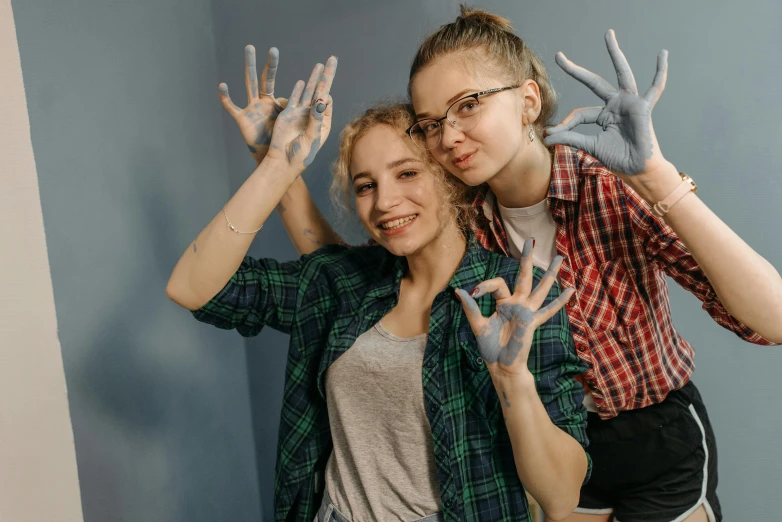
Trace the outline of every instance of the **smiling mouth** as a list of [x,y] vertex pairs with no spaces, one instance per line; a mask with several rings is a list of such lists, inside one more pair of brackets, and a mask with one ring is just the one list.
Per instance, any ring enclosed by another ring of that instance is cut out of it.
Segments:
[[459,168],[463,168],[469,165],[469,164],[473,158],[477,151],[471,153],[462,155],[458,157],[453,160],[453,164]]
[[417,218],[417,213],[413,215],[382,223],[378,226],[382,229],[387,230],[392,230],[400,228],[408,224]]

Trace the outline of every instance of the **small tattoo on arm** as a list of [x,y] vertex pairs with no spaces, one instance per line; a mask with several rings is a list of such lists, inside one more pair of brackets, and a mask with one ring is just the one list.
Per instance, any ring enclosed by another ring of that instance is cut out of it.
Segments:
[[508,408],[512,405],[511,404],[508,399],[506,394],[503,390],[502,394],[504,403],[506,407]]
[[197,253],[196,243],[194,240],[193,245],[193,252],[196,253]]

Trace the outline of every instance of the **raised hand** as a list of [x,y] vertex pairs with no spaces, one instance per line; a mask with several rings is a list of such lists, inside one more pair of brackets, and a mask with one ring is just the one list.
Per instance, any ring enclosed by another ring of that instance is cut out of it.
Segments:
[[259,89],[256,62],[256,52],[254,46],[248,45],[245,49],[245,80],[248,102],[247,106],[242,110],[232,102],[226,83],[221,83],[218,88],[220,99],[227,112],[234,118],[247,145],[255,160],[259,163],[267,153],[275,120],[282,111],[287,101],[283,98],[275,99],[273,94],[276,74],[279,62],[279,53],[276,47],[270,48],[262,75],[261,82],[263,89]]
[[[630,176],[655,169],[664,162],[653,128],[651,116],[652,110],[664,90],[667,77],[667,50],[662,50],[657,57],[657,71],[652,85],[643,96],[639,95],[632,71],[618,44],[613,30],[609,30],[604,38],[616,71],[619,89],[616,89],[601,77],[573,63],[560,52],[556,56],[556,62],[565,72],[588,87],[605,102],[605,107],[589,107],[574,110],[563,122],[547,131],[546,145],[563,144],[583,150],[596,158],[612,171]],[[578,124],[597,124],[603,129],[596,135],[590,136],[572,131]]]
[[[532,262],[533,239],[528,239],[524,245],[520,262],[520,271],[512,295],[502,277],[482,282],[470,294],[460,289],[456,291],[460,299],[469,323],[477,339],[478,349],[491,372],[500,371],[510,374],[529,374],[527,363],[532,343],[534,330],[558,312],[570,298],[575,290],[570,287],[545,307],[541,308],[558,274],[562,261],[561,256],[556,256],[536,288],[532,288],[533,279]],[[490,318],[484,317],[474,299],[491,292],[496,300],[496,311]]]
[[284,161],[292,166],[305,167],[309,166],[328,135],[331,125],[332,105],[329,93],[337,69],[337,58],[331,56],[324,67],[320,64],[316,65],[305,87],[303,80],[296,83],[285,108],[279,115],[274,126],[269,150],[268,157]]

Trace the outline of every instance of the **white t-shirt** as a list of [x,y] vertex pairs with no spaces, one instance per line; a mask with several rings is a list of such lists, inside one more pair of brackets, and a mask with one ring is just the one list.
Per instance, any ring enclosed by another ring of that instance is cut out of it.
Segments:
[[[548,198],[532,206],[521,208],[509,208],[502,206],[497,200],[497,204],[509,244],[510,252],[513,258],[519,259],[525,241],[529,238],[535,238],[535,246],[533,252],[533,265],[546,270],[556,255],[556,226],[548,205]],[[591,393],[586,391],[584,399],[584,404],[588,411],[598,412]]]

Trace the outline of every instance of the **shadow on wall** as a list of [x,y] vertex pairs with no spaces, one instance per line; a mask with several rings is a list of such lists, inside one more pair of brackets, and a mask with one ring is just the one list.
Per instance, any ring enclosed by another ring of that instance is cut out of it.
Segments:
[[[136,234],[126,252],[137,252],[136,261],[127,259],[121,265],[126,272],[116,274],[126,283],[119,295],[105,297],[108,304],[91,323],[99,326],[83,337],[86,341],[68,374],[72,397],[79,397],[73,420],[81,473],[88,473],[89,488],[82,488],[86,520],[130,520],[203,521],[226,520],[258,520],[257,482],[251,438],[231,422],[237,415],[246,420],[249,415],[243,361],[243,344],[235,332],[224,332],[199,323],[165,296],[165,284],[186,240],[181,232],[193,229],[193,223],[185,223],[189,213],[171,211],[184,205],[180,190],[168,178],[158,151],[151,146],[129,158],[129,170],[135,174],[119,197],[134,204],[123,209]],[[234,390],[226,389],[225,382],[235,382]]]

